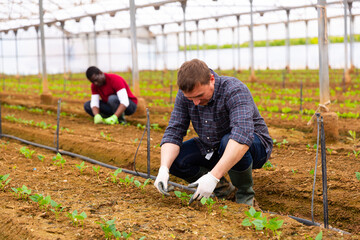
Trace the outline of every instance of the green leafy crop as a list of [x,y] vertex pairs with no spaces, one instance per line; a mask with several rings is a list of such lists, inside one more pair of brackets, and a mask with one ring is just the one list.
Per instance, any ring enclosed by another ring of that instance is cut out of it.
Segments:
[[277,220],[278,218],[276,217],[268,220],[267,217],[262,215],[261,211],[257,212],[252,206],[249,210],[250,211],[245,211],[245,215],[248,217],[244,219],[242,223],[243,226],[249,226],[249,227],[253,226],[255,230],[263,230],[265,227],[265,232],[267,236],[268,234],[268,230],[271,230],[274,236],[278,235],[279,237],[282,233],[277,230],[281,228],[284,221],[285,220]]
[[[125,238],[123,239],[128,239],[131,237],[132,233],[131,231],[130,233],[122,232],[118,231],[115,225],[115,218],[111,220],[106,221],[106,220],[101,218],[101,222],[96,222],[96,224],[99,224],[105,235],[105,239],[108,240],[112,239],[113,237],[116,239]],[[143,239],[146,237],[143,237],[139,239]]]
[[78,226],[79,222],[83,228],[84,221],[87,217],[86,213],[84,212],[83,212],[80,214],[79,215],[77,210],[75,210],[71,213],[69,212],[68,211],[67,216],[72,222],[74,226]]
[[0,188],[3,192],[6,186],[6,185],[12,180],[7,178],[11,175],[9,174],[5,174],[7,175],[0,175]]
[[210,197],[207,198],[202,198],[200,201],[202,205],[206,205],[209,215],[213,210],[213,205],[217,202]]
[[16,195],[18,199],[20,199],[27,200],[29,196],[30,195],[32,190],[27,188],[24,184],[20,189],[20,187],[18,188],[10,188],[13,190],[15,197]]
[[185,192],[178,191],[174,191],[175,196],[181,199],[181,202],[183,206],[187,205],[192,195],[193,194],[188,194]]
[[60,153],[56,153],[58,154],[52,158],[53,164],[53,165],[57,166],[61,165],[61,168],[63,168],[63,167],[66,162],[66,161],[62,156]]
[[83,170],[87,168],[89,166],[86,166],[84,161],[80,164],[76,164],[76,168],[79,169],[80,173],[83,174]]
[[20,153],[24,155],[26,158],[31,159],[33,154],[36,152],[34,150],[30,150],[26,147],[25,146],[20,148]]

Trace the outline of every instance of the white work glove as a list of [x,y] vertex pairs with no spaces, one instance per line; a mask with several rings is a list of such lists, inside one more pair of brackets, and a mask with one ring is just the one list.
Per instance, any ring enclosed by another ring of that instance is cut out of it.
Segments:
[[169,169],[165,166],[161,166],[159,169],[159,171],[156,179],[154,184],[156,188],[157,188],[159,192],[167,196],[171,196],[170,195],[168,192],[168,187],[169,173]]
[[188,187],[193,188],[197,187],[196,191],[195,192],[192,196],[189,202],[189,206],[193,201],[198,200],[202,200],[200,199],[204,197],[206,198],[210,197],[210,196],[213,192],[217,184],[220,180],[215,177],[209,172],[205,175],[204,175],[201,177],[195,182],[188,185]]

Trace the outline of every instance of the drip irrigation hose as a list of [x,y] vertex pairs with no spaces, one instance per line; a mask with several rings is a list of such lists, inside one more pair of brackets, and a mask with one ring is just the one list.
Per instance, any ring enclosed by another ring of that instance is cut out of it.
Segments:
[[328,207],[327,188],[327,174],[326,159],[326,155],[325,136],[324,125],[323,121],[323,117],[321,117],[321,152],[322,168],[322,172],[323,192],[323,208],[324,214],[323,212],[324,218],[324,226],[325,228],[329,228],[328,223]]
[[320,133],[319,135],[320,130],[319,121],[320,113],[315,113],[317,120],[317,143],[316,154],[316,158],[314,172],[314,177],[312,193],[311,208],[312,223],[313,221],[314,223],[314,195],[316,180],[317,171],[318,159],[319,140]]

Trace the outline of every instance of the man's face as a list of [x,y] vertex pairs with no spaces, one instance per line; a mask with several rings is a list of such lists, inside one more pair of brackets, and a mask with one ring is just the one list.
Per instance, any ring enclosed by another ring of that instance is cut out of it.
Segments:
[[104,85],[106,81],[106,79],[104,73],[101,73],[97,74],[93,74],[90,79],[91,82],[95,85],[99,87]]
[[184,93],[184,96],[188,99],[192,101],[196,105],[200,105],[202,106],[207,105],[207,104],[210,100],[212,97],[214,92],[214,88],[215,80],[213,75],[211,73],[211,76],[209,84],[203,85],[202,86],[199,82],[192,91]]

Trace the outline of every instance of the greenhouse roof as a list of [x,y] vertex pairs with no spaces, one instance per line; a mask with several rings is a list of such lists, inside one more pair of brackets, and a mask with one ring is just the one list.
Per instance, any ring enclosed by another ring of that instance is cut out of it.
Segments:
[[[183,8],[185,6],[186,31],[230,28],[236,27],[240,18],[241,26],[246,26],[250,24],[250,1],[226,0],[165,0],[161,1],[147,0],[136,0],[136,26],[140,31],[139,37],[147,37],[162,34],[182,32],[184,28],[183,23],[184,19]],[[65,31],[67,35],[89,33],[94,31],[94,21],[96,33],[104,33],[117,31],[128,36],[130,26],[129,7],[129,1],[125,0],[64,0],[60,1],[50,0],[43,0],[44,23],[49,26],[54,26]],[[253,17],[255,25],[286,23],[287,19],[287,10],[289,10],[289,22],[311,20],[317,20],[316,0],[297,1],[275,0],[254,0],[253,5]],[[0,0],[0,32],[18,31],[20,29],[26,30],[30,28],[39,26],[39,1],[33,0]],[[327,18],[343,17],[344,12],[343,1],[327,1]],[[360,0],[354,0],[349,3],[352,14],[356,16],[360,14]]]

